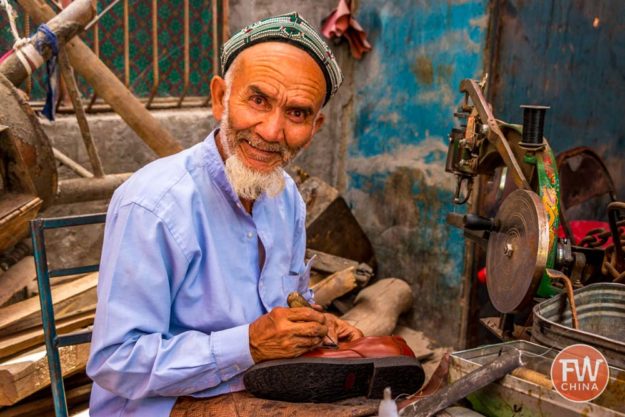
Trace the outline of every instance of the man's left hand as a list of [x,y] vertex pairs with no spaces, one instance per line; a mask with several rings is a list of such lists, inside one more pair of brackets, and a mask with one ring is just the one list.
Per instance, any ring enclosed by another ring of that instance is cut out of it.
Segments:
[[328,328],[328,336],[333,340],[339,342],[346,342],[356,340],[364,336],[361,330],[344,321],[330,313],[324,313],[326,320],[326,324]]

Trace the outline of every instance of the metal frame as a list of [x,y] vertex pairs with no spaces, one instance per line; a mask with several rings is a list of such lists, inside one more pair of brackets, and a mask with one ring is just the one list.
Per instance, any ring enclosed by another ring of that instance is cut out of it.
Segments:
[[91,331],[79,331],[57,336],[55,319],[49,278],[92,272],[99,270],[99,264],[50,270],[48,267],[44,233],[46,229],[51,229],[105,223],[106,213],[94,214],[42,219],[38,218],[30,221],[30,227],[39,292],[42,320],[55,413],[56,417],[68,417],[68,411],[59,352],[59,347],[91,342]]

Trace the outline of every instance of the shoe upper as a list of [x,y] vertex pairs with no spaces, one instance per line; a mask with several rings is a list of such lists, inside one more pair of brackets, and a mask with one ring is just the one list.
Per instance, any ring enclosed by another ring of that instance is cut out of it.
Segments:
[[414,353],[403,338],[398,336],[371,336],[362,338],[349,342],[339,343],[338,348],[329,348],[321,347],[303,354],[301,357],[336,358],[376,358],[398,356],[416,357]]

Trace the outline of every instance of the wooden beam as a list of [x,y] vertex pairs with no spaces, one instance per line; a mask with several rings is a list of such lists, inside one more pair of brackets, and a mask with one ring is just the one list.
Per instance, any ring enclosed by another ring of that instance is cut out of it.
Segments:
[[[98,273],[93,273],[69,283],[53,287],[51,291],[55,310],[55,316],[56,320],[75,315],[91,308],[97,301],[96,289],[98,277]],[[24,301],[16,303],[6,307],[0,308],[0,337],[33,327],[41,324],[40,302],[38,297],[33,297]]]
[[[44,342],[43,327],[30,328],[11,335],[0,338],[0,358],[4,358],[34,347]],[[56,320],[56,326],[57,334],[61,334],[69,332],[92,325],[95,317],[95,304],[92,310],[64,319]]]
[[26,256],[8,269],[0,278],[0,306],[2,306],[10,300],[18,293],[28,286],[36,276],[34,261],[33,256]]
[[[49,370],[45,348],[41,347],[24,355],[0,364],[0,406],[12,405],[31,394],[50,385]],[[85,369],[89,354],[90,344],[80,344],[60,348],[61,368],[65,377]]]
[[[94,0],[77,0],[68,7],[61,11],[58,16],[55,16],[46,23],[57,38],[60,45],[80,32],[85,25],[94,17],[96,10],[96,5]],[[29,73],[15,53],[14,53],[0,63],[0,72],[17,87],[28,77]],[[30,44],[34,45],[39,42],[42,46],[42,57],[44,61],[50,58],[53,53],[52,48],[45,34],[38,32],[29,40]]]
[[[0,417],[40,417],[43,415],[53,415],[53,399],[50,397],[27,402],[0,410]],[[68,405],[73,404],[78,404],[86,401],[89,399],[92,387],[91,383],[73,388],[66,391],[66,398]]]
[[305,256],[307,260],[314,257],[312,268],[316,270],[330,274],[343,270],[350,267],[357,267],[359,262],[345,258],[344,258],[308,248]]
[[[107,102],[115,112],[119,114],[147,145],[159,156],[167,156],[178,152],[183,149],[181,145],[140,102],[113,73],[91,50],[87,45],[78,38],[73,38],[64,47],[72,66],[93,88],[96,94]],[[51,7],[46,4],[45,0],[18,0],[18,2],[33,20],[38,25],[54,18],[55,14]]]

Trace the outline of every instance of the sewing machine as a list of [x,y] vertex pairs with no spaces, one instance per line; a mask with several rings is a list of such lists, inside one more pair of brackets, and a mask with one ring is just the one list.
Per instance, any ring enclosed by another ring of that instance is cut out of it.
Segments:
[[[465,236],[481,245],[486,251],[486,283],[489,299],[502,316],[498,323],[484,323],[500,335],[512,331],[512,322],[509,318],[518,313],[527,312],[536,298],[547,298],[560,293],[566,285],[570,291],[599,278],[604,253],[602,249],[573,246],[569,239],[559,238],[557,233],[560,222],[560,184],[556,160],[547,140],[543,136],[544,120],[547,106],[523,106],[523,125],[509,124],[496,119],[483,93],[483,85],[473,80],[466,79],[461,82],[460,91],[466,96],[454,115],[460,122],[460,126],[451,130],[445,171],[455,174],[457,181],[454,202],[458,205],[473,201],[472,211],[476,211],[479,204],[473,192],[476,177],[484,176],[492,180],[494,191],[490,193],[496,210],[494,217],[479,216],[472,213],[464,215],[450,212],[447,219],[448,223],[464,230]],[[488,194],[483,188],[479,194]]]

